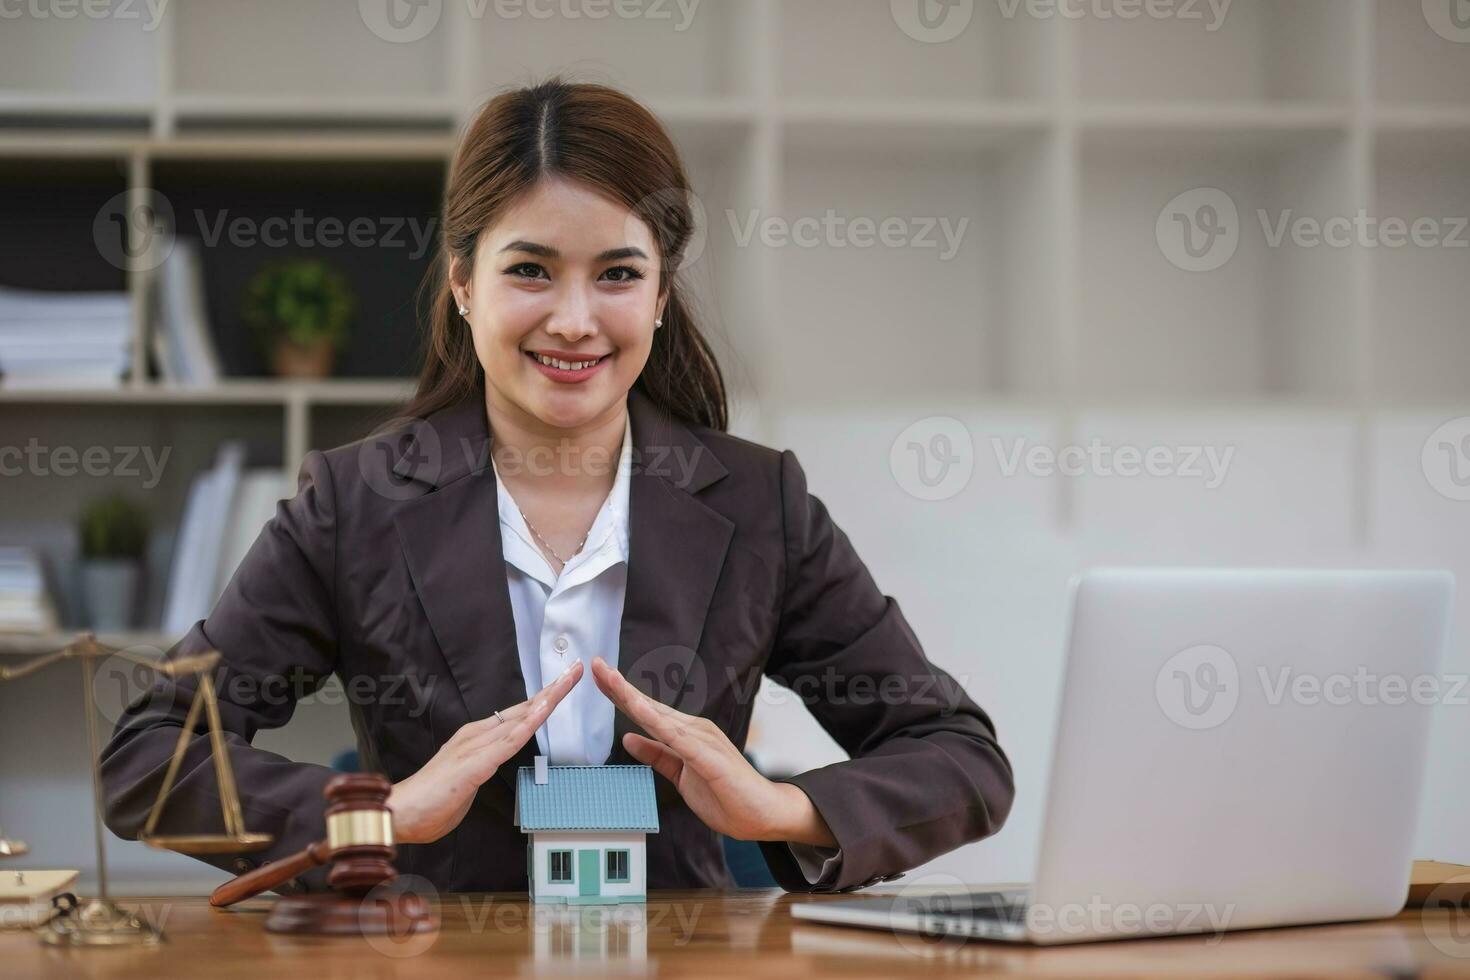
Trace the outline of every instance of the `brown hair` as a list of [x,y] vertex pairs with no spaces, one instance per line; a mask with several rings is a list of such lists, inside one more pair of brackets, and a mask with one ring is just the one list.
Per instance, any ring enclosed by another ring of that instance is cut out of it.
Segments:
[[458,257],[463,275],[469,277],[480,233],[543,177],[561,176],[587,184],[629,208],[650,226],[660,255],[660,290],[669,292],[660,329],[655,330],[648,360],[635,385],[665,411],[688,421],[721,430],[727,427],[727,400],[723,377],[713,352],[694,319],[675,272],[695,230],[688,180],[676,149],[662,125],[645,107],[616,89],[597,84],[568,82],[557,76],[538,84],[504,92],[487,101],[463,135],[451,166],[443,201],[441,243],[435,263],[422,288],[431,290],[429,319],[422,325],[424,360],[415,395],[399,415],[418,419],[468,398],[482,397],[485,378],[467,326],[458,315],[448,281],[451,257]]

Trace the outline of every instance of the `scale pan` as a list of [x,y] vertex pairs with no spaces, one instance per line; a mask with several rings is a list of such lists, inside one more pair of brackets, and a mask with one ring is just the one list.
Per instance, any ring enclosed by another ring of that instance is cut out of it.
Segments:
[[237,836],[210,834],[182,835],[154,835],[140,838],[144,843],[153,848],[187,854],[211,854],[255,851],[263,848],[275,841],[272,834],[246,833]]

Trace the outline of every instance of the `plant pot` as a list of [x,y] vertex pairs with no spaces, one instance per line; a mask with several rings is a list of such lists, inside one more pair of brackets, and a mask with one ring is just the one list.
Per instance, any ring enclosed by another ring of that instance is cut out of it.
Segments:
[[81,566],[81,588],[83,604],[89,627],[98,632],[117,632],[131,628],[141,566],[140,561],[125,559],[93,559],[84,561]]
[[322,341],[304,345],[284,338],[277,341],[272,353],[273,370],[278,377],[291,378],[324,378],[331,375],[336,350],[330,342]]

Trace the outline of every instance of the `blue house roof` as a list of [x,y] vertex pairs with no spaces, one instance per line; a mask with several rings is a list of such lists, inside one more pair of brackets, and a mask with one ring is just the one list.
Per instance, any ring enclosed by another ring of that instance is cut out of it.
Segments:
[[518,771],[516,808],[518,825],[526,832],[557,830],[658,831],[659,825],[652,768],[641,765],[568,765],[548,767],[548,782],[537,786],[533,767],[521,767]]

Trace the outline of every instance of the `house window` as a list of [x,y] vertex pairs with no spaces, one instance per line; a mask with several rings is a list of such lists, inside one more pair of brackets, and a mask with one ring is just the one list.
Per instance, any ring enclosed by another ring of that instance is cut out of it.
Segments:
[[606,880],[610,883],[626,883],[630,881],[629,870],[629,851],[625,849],[608,849],[606,853]]
[[573,882],[572,850],[550,850],[548,854],[549,861],[548,882],[556,884],[569,883]]

